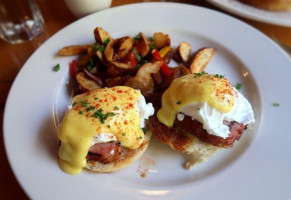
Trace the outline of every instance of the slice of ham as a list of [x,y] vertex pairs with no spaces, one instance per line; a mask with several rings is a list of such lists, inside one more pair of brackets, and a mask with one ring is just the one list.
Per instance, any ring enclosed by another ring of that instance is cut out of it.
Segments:
[[87,160],[92,160],[104,163],[105,164],[111,162],[116,159],[120,154],[123,148],[120,144],[112,142],[107,142],[109,143],[97,143],[90,147],[87,157],[86,156]]

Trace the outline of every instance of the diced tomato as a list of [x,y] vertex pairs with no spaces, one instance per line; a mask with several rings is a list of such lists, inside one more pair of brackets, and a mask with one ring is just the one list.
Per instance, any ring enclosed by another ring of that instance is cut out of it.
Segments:
[[71,75],[75,77],[77,73],[76,62],[76,60],[72,60],[70,64],[70,71]]

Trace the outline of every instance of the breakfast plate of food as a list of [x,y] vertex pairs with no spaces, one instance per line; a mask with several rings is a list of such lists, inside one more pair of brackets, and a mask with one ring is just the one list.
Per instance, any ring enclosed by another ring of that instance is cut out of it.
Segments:
[[291,152],[288,122],[291,111],[287,101],[290,97],[289,87],[286,83],[291,72],[289,57],[270,39],[245,23],[221,13],[200,7],[173,3],[145,3],[117,7],[92,14],[73,23],[55,34],[34,53],[20,71],[9,93],[4,116],[4,141],[9,161],[17,179],[31,199],[94,199],[98,196],[107,199],[147,199],[151,197],[162,199],[192,198],[205,199],[226,199],[236,195],[243,199],[276,198],[285,199],[290,196],[290,175],[291,159],[285,155]]
[[255,0],[257,1],[249,0],[206,0],[210,3],[216,6],[233,14],[250,19],[266,23],[282,26],[291,27],[291,0]]

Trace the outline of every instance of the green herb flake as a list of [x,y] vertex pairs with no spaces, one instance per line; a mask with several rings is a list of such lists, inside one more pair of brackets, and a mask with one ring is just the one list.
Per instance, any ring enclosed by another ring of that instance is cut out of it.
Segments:
[[135,68],[138,69],[139,69],[141,65],[139,64],[137,64]]
[[142,136],[140,136],[139,139],[142,139]]
[[105,46],[110,42],[110,38],[106,38],[103,42],[103,43]]
[[83,112],[81,111],[79,111],[79,114],[83,114]]
[[142,128],[143,133],[145,134],[146,132],[146,128]]
[[181,103],[181,101],[178,101],[177,104],[180,105]]
[[88,103],[89,102],[81,101],[81,103],[83,107],[87,107]]
[[141,37],[140,35],[136,35],[135,37],[134,35],[134,40],[138,40],[142,38]]
[[125,136],[127,134],[123,133],[122,132],[122,136]]
[[237,83],[235,87],[238,91],[239,90],[242,88],[242,84],[241,83]]
[[88,69],[86,70],[90,72],[94,67],[95,66],[89,65],[85,68]]
[[220,75],[220,78],[224,78],[224,75]]
[[273,103],[274,108],[275,107],[279,107],[280,106],[279,103]]
[[99,50],[102,54],[104,51],[104,46],[102,45],[98,47],[98,52]]
[[92,45],[92,49],[96,51],[97,49],[98,51],[98,47],[97,43],[95,43]]
[[197,108],[198,112],[200,109],[201,108]]
[[56,72],[60,70],[60,64],[58,64],[54,66],[53,71],[54,71]]
[[115,106],[114,108],[115,110],[119,110],[119,107]]
[[133,49],[133,53],[134,53],[137,59],[137,61],[140,61],[141,60],[141,56],[138,54],[136,49]]
[[211,76],[212,75],[208,75],[207,78],[210,78]]
[[215,77],[218,78],[219,78],[219,74],[216,74]]
[[71,105],[74,106],[78,103],[76,102],[75,102]]
[[116,114],[112,112],[108,113],[111,115],[109,116],[115,116]]
[[111,128],[109,124],[108,126],[109,130]]
[[156,49],[155,45],[151,44],[149,44],[150,51],[151,50]]

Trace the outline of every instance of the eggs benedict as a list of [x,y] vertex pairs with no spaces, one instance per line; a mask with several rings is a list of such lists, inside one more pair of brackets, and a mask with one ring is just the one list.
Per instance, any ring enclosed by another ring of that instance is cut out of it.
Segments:
[[210,74],[203,72],[184,76],[174,80],[166,91],[159,97],[153,100],[155,107],[158,112],[150,118],[150,124],[154,135],[162,142],[169,145],[174,149],[182,152],[194,154],[195,160],[187,164],[186,168],[191,168],[196,164],[205,160],[206,158],[214,155],[216,151],[222,148],[228,148],[232,147],[235,141],[239,140],[244,131],[247,127],[247,125],[255,122],[252,107],[245,97],[236,90],[223,76]]
[[59,151],[59,163],[64,172],[71,174],[79,174],[84,167],[92,171],[103,172],[111,172],[119,170],[127,166],[137,159],[146,149],[152,133],[146,129],[145,119],[146,119],[155,112],[151,103],[146,104],[145,99],[138,90],[123,86],[92,90],[76,96],[73,99],[71,108],[67,113],[59,128],[58,136],[61,143]]

